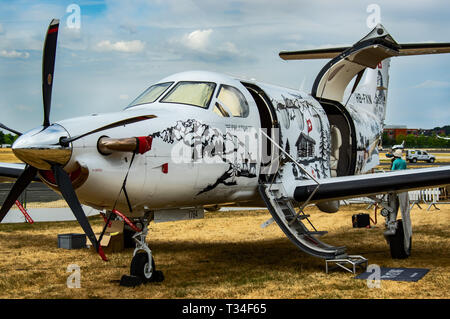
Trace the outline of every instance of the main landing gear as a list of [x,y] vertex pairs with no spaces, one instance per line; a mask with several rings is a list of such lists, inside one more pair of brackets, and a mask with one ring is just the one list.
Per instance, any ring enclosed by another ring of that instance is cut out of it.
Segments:
[[[394,259],[403,259],[407,258],[411,255],[412,239],[411,223],[410,219],[409,204],[409,200],[406,193],[390,193],[384,196],[380,203],[383,208],[381,211],[381,215],[386,218],[386,231],[384,232],[384,236],[390,248],[391,256]],[[400,208],[402,215],[402,219],[397,220],[398,209]]]
[[130,275],[123,275],[120,282],[120,286],[132,286],[132,287],[150,282],[162,282],[164,278],[163,272],[156,270],[155,263],[152,253],[146,242],[146,237],[148,233],[148,225],[151,219],[141,219],[135,224],[141,227],[134,230],[138,230],[132,237],[136,244],[136,248],[134,250],[130,268]]

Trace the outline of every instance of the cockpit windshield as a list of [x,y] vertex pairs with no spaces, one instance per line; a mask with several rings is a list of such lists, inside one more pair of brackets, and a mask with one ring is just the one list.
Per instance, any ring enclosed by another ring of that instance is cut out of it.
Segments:
[[132,102],[130,104],[127,108],[129,108],[137,105],[151,103],[155,102],[173,83],[174,82],[167,82],[165,83],[161,83],[151,86],[147,89]]
[[215,88],[215,83],[206,82],[180,81],[175,86],[160,102],[165,103],[177,103],[191,105],[200,107],[204,108],[208,108],[211,98]]

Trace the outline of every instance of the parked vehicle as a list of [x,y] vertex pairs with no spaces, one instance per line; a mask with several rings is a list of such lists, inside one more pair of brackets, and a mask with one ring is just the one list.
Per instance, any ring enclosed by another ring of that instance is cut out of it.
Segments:
[[415,163],[418,161],[426,161],[430,163],[434,163],[436,159],[435,155],[429,154],[425,151],[419,150],[407,150],[406,153],[406,160],[407,160],[411,163]]

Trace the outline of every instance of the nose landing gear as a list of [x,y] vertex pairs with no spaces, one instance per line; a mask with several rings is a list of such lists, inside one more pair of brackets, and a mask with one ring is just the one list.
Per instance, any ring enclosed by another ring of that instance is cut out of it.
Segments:
[[136,247],[133,253],[130,269],[130,276],[123,275],[119,285],[123,286],[129,286],[133,287],[150,282],[161,282],[165,279],[162,271],[157,271],[152,253],[146,242],[146,237],[148,233],[148,227],[149,221],[141,221],[142,227],[140,232],[136,232],[132,237],[136,243]]

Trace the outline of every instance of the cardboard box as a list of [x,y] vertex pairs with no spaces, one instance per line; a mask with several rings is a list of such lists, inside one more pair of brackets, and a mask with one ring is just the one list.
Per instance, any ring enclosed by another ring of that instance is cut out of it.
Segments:
[[[104,252],[106,253],[121,252],[124,248],[124,237],[123,233],[124,229],[124,221],[115,220],[111,222],[111,226],[106,228],[105,232],[100,243],[101,247],[102,247]],[[96,233],[97,241],[99,238],[101,233]],[[90,248],[93,249],[93,247]]]

